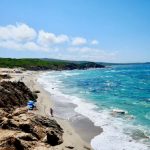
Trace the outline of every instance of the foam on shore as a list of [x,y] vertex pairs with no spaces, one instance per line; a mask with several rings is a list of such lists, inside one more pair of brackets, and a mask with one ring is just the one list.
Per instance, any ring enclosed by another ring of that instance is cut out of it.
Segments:
[[128,125],[126,121],[121,118],[115,118],[110,114],[110,110],[102,109],[101,110],[94,104],[93,103],[77,97],[78,96],[73,96],[64,94],[58,89],[63,88],[63,84],[61,84],[61,81],[55,79],[55,77],[48,74],[44,74],[39,77],[38,81],[42,86],[43,84],[44,89],[51,93],[51,94],[59,97],[59,101],[61,101],[65,103],[71,103],[75,104],[76,107],[73,109],[77,112],[88,118],[93,122],[95,126],[98,126],[103,128],[103,132],[99,135],[94,137],[91,141],[91,146],[92,146],[94,150],[148,150],[148,147],[139,140],[138,142],[132,138],[128,135],[124,133],[124,129],[125,130],[131,127]]

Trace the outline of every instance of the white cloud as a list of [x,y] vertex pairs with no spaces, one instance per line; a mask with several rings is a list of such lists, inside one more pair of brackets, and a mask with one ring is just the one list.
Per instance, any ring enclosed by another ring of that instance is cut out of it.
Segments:
[[49,51],[49,49],[45,47],[41,47],[41,46],[34,42],[28,42],[22,45],[22,49],[26,50],[37,51]]
[[17,43],[14,41],[0,41],[0,48],[3,48],[16,50],[20,49],[21,45]]
[[93,45],[97,45],[99,42],[96,40],[92,40],[91,43]]
[[46,32],[42,30],[40,32],[39,30],[38,41],[41,45],[46,45],[57,44],[64,43],[69,41],[69,37],[66,35],[62,35],[64,34],[60,35],[57,36],[53,33]]
[[69,47],[68,50],[74,52],[86,53],[89,52],[93,51],[93,49],[89,47]]
[[116,57],[116,53],[112,53],[102,50],[96,46],[96,49],[94,45],[98,45],[98,41],[94,39],[94,40],[88,42],[86,38],[80,37],[75,37],[69,38],[69,36],[64,34],[61,34],[57,35],[53,33],[49,32],[45,32],[44,30],[37,31],[31,27],[25,24],[18,24],[14,25],[0,26],[0,48],[5,49],[13,50],[34,51],[39,51],[48,52],[49,56],[53,58],[69,59],[80,60],[101,61],[110,61],[115,59]]
[[117,56],[117,52],[107,52],[103,50],[99,49],[101,48],[84,47],[68,47],[68,49],[67,49],[70,53],[71,57],[72,56],[71,58],[75,60],[82,60],[97,61],[111,61],[115,60]]
[[18,24],[14,25],[9,25],[2,27],[4,26],[0,26],[0,40],[11,40],[20,41],[33,40],[36,36],[37,35],[36,31],[32,28],[25,24]]
[[56,39],[56,43],[61,43],[68,42],[69,41],[69,37],[66,35],[62,35],[64,34],[57,36]]
[[47,51],[50,50],[44,47],[42,47],[37,44],[33,42],[20,43],[15,41],[0,41],[0,48],[3,48],[15,50],[23,50],[27,51],[25,50],[34,51]]
[[73,38],[72,43],[72,45],[78,46],[79,45],[83,45],[87,43],[87,40],[85,38],[79,37],[75,37],[77,38]]

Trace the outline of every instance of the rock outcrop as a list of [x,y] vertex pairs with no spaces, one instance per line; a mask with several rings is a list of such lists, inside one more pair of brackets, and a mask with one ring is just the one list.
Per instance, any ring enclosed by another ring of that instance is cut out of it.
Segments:
[[37,96],[36,93],[32,93],[28,87],[22,82],[16,82],[6,81],[2,81],[4,82],[0,82],[0,108],[3,108],[7,110],[8,111],[9,111],[16,107],[17,106],[24,106],[28,103],[27,102],[29,99],[36,100]]
[[0,133],[4,133],[0,135],[0,148],[4,150],[12,148],[12,150],[29,150],[40,143],[45,144],[43,145],[53,146],[61,144],[63,141],[62,137],[63,133],[63,130],[56,121],[33,113],[28,113],[26,109],[27,108],[18,108],[11,114],[6,113],[5,111],[1,110],[1,114],[3,114],[3,116],[1,116],[0,123]]
[[29,88],[22,82],[18,82],[2,81],[4,82],[0,82],[0,150],[31,150],[36,148],[34,147],[39,147],[39,145],[43,147],[49,147],[61,144],[63,141],[62,137],[63,133],[63,130],[55,120],[52,120],[43,116],[37,115],[35,110],[33,111],[28,111],[26,107],[27,102],[29,99],[36,100],[37,96],[36,92],[31,92]]

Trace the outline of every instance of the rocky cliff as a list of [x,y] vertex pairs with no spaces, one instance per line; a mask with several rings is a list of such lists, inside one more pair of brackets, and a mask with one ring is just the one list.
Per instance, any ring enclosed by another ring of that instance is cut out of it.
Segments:
[[2,81],[4,82],[0,82],[0,150],[35,150],[40,149],[41,146],[42,148],[49,147],[47,148],[52,147],[61,144],[63,141],[62,137],[63,133],[63,130],[58,123],[54,120],[36,114],[36,111],[30,111],[29,113],[26,107],[24,107],[29,99],[36,100],[37,96],[32,92],[30,90],[23,82],[18,82]]
[[4,108],[5,110],[10,111],[16,107],[26,106],[28,100],[35,100],[36,102],[37,95],[35,93],[31,92],[29,88],[22,82],[16,82],[6,81],[2,81],[4,82],[0,82],[0,108]]

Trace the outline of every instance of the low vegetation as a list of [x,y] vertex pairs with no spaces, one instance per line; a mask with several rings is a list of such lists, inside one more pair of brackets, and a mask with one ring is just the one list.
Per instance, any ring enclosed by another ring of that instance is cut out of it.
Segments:
[[67,70],[80,69],[97,68],[102,68],[105,66],[103,65],[92,62],[83,62],[79,63],[64,61],[58,61],[39,59],[22,59],[6,58],[0,58],[0,67],[12,68],[19,67],[23,68],[27,70]]

